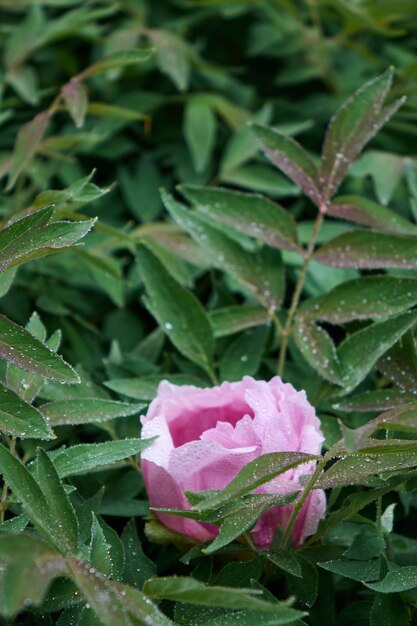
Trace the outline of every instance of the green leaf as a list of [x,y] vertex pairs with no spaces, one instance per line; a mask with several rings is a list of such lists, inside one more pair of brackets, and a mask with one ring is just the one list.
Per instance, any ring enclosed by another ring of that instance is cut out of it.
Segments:
[[337,217],[374,228],[402,234],[417,234],[417,227],[406,219],[387,208],[375,202],[360,196],[341,196],[334,199],[328,210],[328,214]]
[[65,84],[61,90],[63,98],[69,113],[77,128],[81,128],[83,125],[85,116],[87,111],[88,99],[88,93],[83,83],[77,79],[73,79]]
[[110,70],[138,64],[149,60],[153,53],[153,49],[147,49],[135,49],[118,52],[112,54],[99,60],[82,73],[84,77],[89,76],[93,76],[100,73],[106,72]]
[[265,349],[267,340],[269,334],[269,330],[266,326],[262,326],[256,329],[247,330],[231,343],[225,351],[220,363],[220,376],[222,380],[234,381],[238,381],[242,379],[244,375],[252,376],[258,372]]
[[12,189],[21,173],[27,166],[36,153],[40,143],[47,128],[49,121],[49,111],[43,111],[26,124],[21,127],[18,133],[12,157],[7,186],[7,190]]
[[273,603],[267,602],[258,597],[260,592],[256,590],[241,588],[208,586],[190,577],[173,576],[167,577],[155,578],[147,581],[144,586],[144,593],[151,598],[158,598],[178,601],[205,606],[214,606],[235,609],[249,609],[263,611],[274,611],[279,607],[279,603]]
[[71,384],[79,382],[78,374],[61,357],[51,350],[38,340],[29,332],[0,314],[0,356],[8,361],[27,371],[40,376],[63,383],[67,383]]
[[167,75],[172,81],[179,91],[185,91],[188,86],[190,74],[190,53],[185,42],[174,34],[166,31],[153,29],[148,32],[152,42],[156,48],[155,60],[161,72]]
[[177,349],[192,361],[204,368],[207,372],[212,373],[212,361],[214,349],[213,333],[207,316],[200,302],[188,291],[175,281],[156,256],[142,245],[139,252],[140,269],[149,299],[147,303],[151,312]]
[[251,306],[234,305],[216,309],[209,312],[209,317],[215,338],[226,336],[254,327],[266,324],[270,321],[270,317],[267,311],[261,307]]
[[322,164],[320,173],[321,191],[327,200],[335,194],[340,184],[345,177],[350,166],[370,140],[398,109],[404,101],[403,99],[397,100],[391,105],[384,107],[384,101],[390,89],[393,77],[393,69],[391,68],[383,74],[365,84],[359,89],[340,107],[331,120],[326,133],[322,151]]
[[253,528],[256,524],[260,516],[267,510],[273,506],[282,506],[293,502],[297,496],[296,492],[282,496],[269,496],[259,497],[253,502],[248,502],[246,506],[243,506],[233,513],[227,516],[221,524],[219,533],[213,541],[202,551],[206,554],[211,554],[228,544]]
[[151,443],[151,439],[146,440],[136,439],[123,439],[125,440],[102,442],[104,443],[82,444],[75,445],[63,450],[54,451],[50,455],[61,479],[67,476],[86,473],[92,471],[96,471],[138,454]]
[[89,399],[73,399],[51,402],[40,407],[41,412],[48,422],[50,426],[70,425],[95,423],[101,423],[113,419],[137,414],[147,405],[143,404],[134,404],[98,398],[93,398]]
[[252,127],[268,159],[282,171],[318,206],[321,204],[321,194],[319,190],[319,176],[317,168],[313,160],[300,144],[293,139],[272,128],[255,124]]
[[367,412],[382,411],[394,408],[413,401],[415,396],[412,393],[408,394],[398,389],[381,389],[383,390],[370,391],[355,395],[341,400],[333,404],[334,409],[348,412],[355,411]]
[[184,136],[190,152],[195,171],[203,173],[210,161],[215,144],[216,136],[216,119],[211,106],[202,96],[193,96],[187,100],[184,112]]
[[177,385],[183,385],[190,384],[202,387],[206,386],[206,382],[196,377],[183,374],[157,374],[147,376],[140,378],[132,378],[114,379],[104,383],[108,388],[122,395],[141,400],[152,400],[156,395],[159,383],[163,380],[170,382]]
[[387,275],[365,276],[345,282],[335,287],[324,296],[306,301],[303,308],[303,314],[310,318],[338,324],[358,319],[373,319],[382,318],[399,313],[417,304],[417,280],[413,278],[399,278]]
[[219,188],[207,188],[188,185],[181,185],[180,190],[203,215],[209,215],[214,219],[250,236],[260,240],[273,247],[299,250],[296,225],[291,215],[281,206],[259,195],[242,193]]
[[339,346],[337,353],[341,367],[343,383],[350,390],[354,389],[367,375],[378,359],[409,329],[417,322],[417,311],[411,311],[390,319],[374,323],[352,334]]
[[413,330],[411,330],[404,334],[398,342],[378,360],[377,367],[388,379],[392,381],[402,389],[408,392],[415,393],[417,390],[417,353],[415,340]]
[[13,618],[20,610],[27,610],[28,606],[40,606],[53,579],[66,574],[66,566],[65,559],[44,543],[34,536],[26,534],[8,534],[0,534],[0,615],[6,618]]
[[[325,472],[316,484],[316,488],[323,488],[325,489],[353,485],[368,485],[376,482],[369,478],[385,472],[389,472],[416,467],[417,465],[417,452],[397,452],[383,454],[381,451],[375,451],[374,455],[369,453],[371,449],[367,449],[367,453],[358,453],[339,460]],[[381,484],[377,481],[377,485]]]
[[60,547],[67,556],[76,556],[78,552],[78,522],[72,505],[59,478],[55,467],[50,458],[42,448],[38,448],[36,460],[36,470],[38,482],[57,527],[59,531],[60,539]]
[[373,526],[369,526],[363,525],[359,533],[354,539],[352,543],[346,551],[345,551],[343,556],[349,559],[358,560],[360,561],[373,559],[382,555],[385,551],[386,546],[383,538]]
[[252,491],[261,485],[292,468],[307,462],[318,459],[317,456],[307,454],[299,452],[277,452],[263,455],[247,464],[229,484],[220,492],[210,497],[210,495],[194,507],[195,510],[202,512],[217,508],[233,499],[243,495]]
[[24,511],[38,530],[57,548],[66,550],[67,546],[65,539],[62,537],[60,529],[56,526],[56,521],[48,505],[46,498],[37,482],[23,464],[15,457],[2,445],[0,445],[0,470],[3,475],[4,480],[10,487],[14,495],[21,504]]
[[408,626],[410,622],[406,606],[402,601],[400,596],[393,594],[385,594],[387,595],[376,594],[371,610],[370,621],[370,626]]
[[308,613],[287,607],[285,604],[278,605],[274,613],[248,610],[231,610],[215,608],[206,608],[203,610],[193,606],[177,603],[176,608],[175,617],[179,624],[186,626],[193,624],[193,626],[235,626],[252,626],[255,624],[259,626],[286,626],[290,624],[294,624],[294,626],[305,626],[305,622],[300,620]]
[[55,437],[47,422],[40,412],[34,407],[19,397],[16,393],[0,383],[0,431],[22,439],[28,438],[49,439],[54,439]]
[[131,121],[140,121],[148,119],[148,115],[135,110],[99,102],[90,102],[87,107],[87,110],[89,114],[94,116],[113,119]]
[[322,328],[316,324],[306,319],[300,314],[297,318],[294,330],[294,338],[297,346],[311,367],[327,380],[335,384],[342,384],[342,378],[340,364],[334,343],[328,333]]
[[213,266],[228,273],[253,293],[260,303],[269,309],[277,309],[284,298],[284,277],[280,253],[270,248],[263,248],[256,252],[249,252],[219,230],[206,223],[195,211],[189,211],[167,194],[163,192],[163,200],[166,207],[176,221],[190,233],[193,238],[206,252]]
[[157,571],[155,564],[144,554],[136,529],[135,519],[131,519],[124,528],[121,537],[125,551],[124,571],[123,580],[141,590],[146,580],[156,575]]
[[71,577],[88,603],[97,615],[104,626],[137,626],[141,625],[158,626],[174,626],[173,622],[168,618],[144,595],[140,591],[126,585],[111,581],[85,563],[78,561],[70,561],[68,565]]
[[415,269],[417,265],[417,238],[412,236],[396,235],[366,230],[358,230],[345,233],[338,236],[322,245],[313,255],[315,259],[327,265],[335,267],[349,267],[361,269],[406,268]]
[[70,248],[90,231],[96,220],[94,219],[75,222],[63,221],[50,222],[53,212],[52,208],[46,207],[19,219],[0,231],[0,271],[17,266],[30,260],[54,253],[60,249]]
[[379,578],[381,569],[381,562],[379,558],[375,559],[369,560],[361,560],[357,561],[353,560],[343,559],[327,561],[318,563],[319,566],[326,570],[344,577],[363,582],[375,580]]
[[379,593],[393,593],[406,591],[417,587],[417,566],[410,566],[399,567],[397,565],[394,570],[389,572],[382,581],[372,583],[368,582],[367,581],[366,586]]
[[113,566],[110,554],[110,549],[103,531],[94,514],[93,515],[93,521],[91,530],[90,559],[92,566],[106,576],[111,577]]

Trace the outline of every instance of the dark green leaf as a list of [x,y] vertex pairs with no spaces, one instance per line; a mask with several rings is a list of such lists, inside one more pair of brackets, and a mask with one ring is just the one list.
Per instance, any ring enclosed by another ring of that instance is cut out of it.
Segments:
[[381,565],[380,559],[366,560],[357,560],[359,561],[344,559],[321,562],[317,565],[327,570],[344,577],[363,582],[370,581],[378,579],[380,575]]
[[265,325],[259,328],[246,331],[243,333],[228,346],[220,362],[220,376],[222,380],[234,381],[238,381],[242,379],[244,375],[255,375],[258,371],[265,348],[267,339],[269,334],[269,330]]
[[176,282],[158,259],[145,247],[141,247],[139,254],[140,267],[141,275],[144,281],[149,299],[149,307],[152,313],[177,349],[192,361],[198,364],[211,374],[214,346],[212,330],[208,319],[200,302],[189,292]]
[[42,448],[38,448],[37,452],[36,463],[37,480],[51,513],[50,517],[53,517],[60,535],[60,547],[67,556],[76,556],[78,551],[78,523],[74,509],[66,493],[63,485],[59,478],[55,467],[51,460]]
[[343,383],[350,391],[354,388],[364,379],[378,359],[410,328],[417,322],[417,312],[412,311],[384,321],[377,322],[350,335],[339,347],[337,352],[341,368]]
[[84,76],[91,76],[117,68],[122,68],[127,66],[134,65],[147,61],[153,54],[153,49],[133,49],[114,53],[106,57],[102,58],[87,69],[83,73]]
[[270,317],[267,311],[260,307],[255,307],[236,305],[231,306],[213,310],[209,312],[210,321],[215,337],[220,337],[230,335],[235,333],[255,326],[259,326],[270,322]]
[[342,378],[340,364],[334,343],[328,333],[322,328],[314,323],[304,319],[302,315],[299,315],[296,322],[294,336],[295,341],[297,345],[304,357],[313,369],[320,373],[325,379],[336,384],[342,384]]
[[157,572],[155,564],[144,554],[136,529],[135,521],[132,518],[125,527],[121,536],[125,551],[124,573],[123,580],[141,590],[146,580],[155,576]]
[[21,127],[17,136],[12,158],[7,187],[9,190],[13,188],[19,175],[27,166],[36,153],[40,143],[47,128],[49,121],[49,111],[43,111],[36,116],[32,120]]
[[42,415],[37,409],[26,402],[15,393],[0,383],[0,431],[23,439],[27,438],[52,439],[55,437],[47,422]]
[[387,595],[376,594],[371,610],[370,621],[370,626],[408,626],[410,622],[406,607],[402,601],[400,596],[395,594],[385,594]]
[[205,170],[211,158],[215,143],[216,135],[216,119],[211,106],[202,95],[190,98],[187,102],[184,113],[184,136],[191,154],[193,164],[196,172],[201,172]]
[[395,566],[395,568],[387,574],[383,580],[373,583],[367,582],[366,586],[379,593],[390,593],[401,592],[416,588],[417,586],[417,566],[407,566],[401,567]]

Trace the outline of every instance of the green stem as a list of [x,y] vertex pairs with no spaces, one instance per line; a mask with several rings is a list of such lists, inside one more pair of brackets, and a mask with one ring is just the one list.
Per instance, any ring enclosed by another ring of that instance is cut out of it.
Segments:
[[285,325],[282,331],[282,339],[278,362],[277,372],[279,376],[282,376],[284,368],[289,336],[292,331],[292,325],[294,316],[295,316],[300,299],[307,271],[314,249],[324,218],[325,211],[320,210],[317,215],[314,226],[312,236],[305,253],[302,267],[300,271],[293,295],[289,311],[287,317]]

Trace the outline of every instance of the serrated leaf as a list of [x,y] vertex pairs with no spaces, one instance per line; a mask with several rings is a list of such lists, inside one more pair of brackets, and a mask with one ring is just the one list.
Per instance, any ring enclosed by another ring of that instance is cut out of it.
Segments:
[[390,234],[368,230],[357,230],[345,233],[338,236],[322,245],[313,255],[315,259],[327,265],[335,267],[349,267],[361,269],[404,268],[416,269],[417,265],[417,237]]
[[72,505],[59,478],[55,467],[50,458],[42,448],[38,448],[36,460],[36,470],[38,483],[46,500],[49,510],[54,513],[52,514],[60,535],[60,547],[67,556],[76,556],[78,551],[78,522]]
[[294,338],[297,346],[310,366],[326,379],[335,384],[342,384],[342,375],[339,361],[335,346],[329,334],[322,328],[316,324],[303,318],[300,314],[296,321],[294,332]]
[[8,534],[0,534],[0,614],[6,618],[13,618],[18,611],[25,609],[30,605],[40,606],[52,580],[58,576],[66,575],[66,560],[49,546],[32,535],[24,534]]
[[151,312],[177,349],[188,358],[202,367],[211,374],[214,345],[212,330],[207,316],[202,306],[192,293],[183,288],[169,273],[155,255],[142,245],[139,254],[139,258],[141,275],[145,284],[149,300],[148,304]]
[[350,390],[354,389],[366,376],[379,358],[409,329],[417,322],[417,312],[412,311],[384,321],[377,322],[352,334],[339,345],[337,352],[341,368],[343,384]]
[[77,79],[73,79],[65,84],[61,90],[62,95],[70,115],[73,120],[76,127],[80,129],[83,125],[88,105],[88,93],[83,83]]
[[64,383],[78,383],[79,379],[78,375],[73,368],[69,365],[58,355],[34,337],[29,332],[0,314],[0,356],[9,362],[14,364],[23,369],[37,375],[53,380]]
[[175,220],[188,231],[195,241],[203,248],[214,267],[227,272],[255,295],[259,302],[269,309],[274,309],[278,308],[284,296],[284,277],[280,253],[270,248],[263,248],[258,251],[250,253],[237,243],[217,229],[208,224],[194,211],[190,211],[186,209],[169,195],[164,192],[163,200],[167,208]]
[[0,431],[7,434],[23,439],[27,438],[52,439],[56,437],[42,415],[37,409],[26,402],[10,389],[0,383]]
[[256,194],[249,194],[218,188],[207,188],[188,185],[181,185],[180,190],[202,214],[210,216],[221,223],[226,224],[239,231],[260,240],[273,247],[299,250],[296,225],[291,215],[282,206]]
[[74,445],[66,449],[54,451],[50,455],[61,479],[71,475],[82,474],[91,471],[96,471],[138,454],[153,441],[152,440],[130,439],[123,439],[125,440],[111,441],[100,443]]
[[252,491],[261,485],[292,468],[316,459],[319,457],[299,452],[277,452],[263,455],[247,464],[227,486],[221,491],[213,495],[210,495],[194,506],[194,509],[201,512],[217,508],[233,499],[246,494]]
[[100,423],[121,417],[125,417],[139,413],[146,405],[144,404],[134,404],[98,398],[92,398],[90,399],[73,399],[51,402],[40,407],[40,411],[47,421],[50,426],[70,425],[94,423]]
[[336,197],[328,209],[328,214],[337,217],[377,229],[404,234],[417,234],[417,227],[407,220],[393,211],[369,199],[353,195]]
[[321,191],[326,200],[334,195],[352,163],[370,140],[403,103],[402,99],[398,100],[391,105],[384,107],[384,101],[390,89],[393,77],[393,69],[391,68],[383,74],[365,84],[359,89],[340,107],[331,120],[326,133],[322,151],[322,164],[320,173]]
[[49,112],[45,111],[40,113],[30,121],[21,127],[17,136],[12,158],[6,190],[12,189],[21,172],[25,169],[35,154],[46,130],[49,122]]
[[319,190],[319,175],[318,170],[313,160],[300,144],[293,139],[272,128],[255,124],[252,127],[266,155],[272,163],[287,175],[296,185],[300,187],[309,198],[318,206],[321,204],[321,194]]
[[375,319],[382,318],[399,313],[417,304],[417,280],[413,278],[399,278],[387,275],[365,276],[345,282],[337,286],[323,296],[304,303],[303,314],[311,318],[337,324],[359,319]]
[[187,100],[184,112],[183,130],[185,139],[191,155],[195,171],[199,173],[204,171],[210,161],[215,144],[216,134],[216,118],[211,107],[210,103],[205,100],[203,96],[194,96]]

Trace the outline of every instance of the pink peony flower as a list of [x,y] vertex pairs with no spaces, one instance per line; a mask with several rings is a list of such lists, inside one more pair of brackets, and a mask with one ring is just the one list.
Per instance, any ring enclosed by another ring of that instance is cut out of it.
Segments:
[[[298,392],[289,384],[276,377],[268,382],[259,381],[247,376],[241,382],[225,383],[217,387],[203,389],[192,386],[177,386],[164,381],[160,383],[157,395],[142,418],[142,438],[158,437],[141,455],[141,467],[151,506],[157,508],[191,509],[184,491],[222,490],[246,464],[260,456],[271,452],[292,451],[319,454],[323,440],[319,420],[304,391]],[[292,538],[294,544],[299,545],[316,530],[320,519],[324,516],[326,504],[324,491],[313,490],[301,510],[294,527]],[[284,528],[288,522],[293,505],[273,506],[262,515],[250,533],[255,544],[261,550],[269,547],[277,527]],[[218,531],[216,526],[157,512],[158,518],[166,527],[193,538],[204,541],[215,537]],[[300,475],[314,473],[315,462],[309,462],[288,471],[258,488],[256,493],[285,494],[298,489]]]

